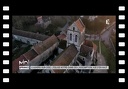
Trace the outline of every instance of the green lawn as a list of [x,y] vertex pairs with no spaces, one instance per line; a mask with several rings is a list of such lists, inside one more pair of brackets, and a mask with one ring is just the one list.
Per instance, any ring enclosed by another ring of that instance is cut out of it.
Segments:
[[[109,72],[110,73],[114,72],[115,74],[116,70],[116,60],[114,56],[110,50],[105,46],[103,42],[101,42],[101,52],[103,56],[104,56],[109,67],[108,73]],[[98,47],[99,45],[98,46],[99,41],[94,41],[94,42]]]

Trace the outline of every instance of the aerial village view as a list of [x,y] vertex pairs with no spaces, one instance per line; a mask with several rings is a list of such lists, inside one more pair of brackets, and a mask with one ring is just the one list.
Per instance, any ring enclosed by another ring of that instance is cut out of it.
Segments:
[[[97,16],[99,15],[93,16],[48,16],[39,15],[35,16],[12,16],[12,73],[34,73],[38,74],[45,73],[116,73],[116,16]],[[27,66],[109,66],[109,68],[107,69],[20,69],[19,66],[24,66],[24,68]]]

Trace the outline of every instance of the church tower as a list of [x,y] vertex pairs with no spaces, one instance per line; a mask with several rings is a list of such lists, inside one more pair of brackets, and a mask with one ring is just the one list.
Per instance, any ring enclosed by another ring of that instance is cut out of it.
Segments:
[[83,42],[84,42],[85,36],[85,26],[80,18],[74,22],[68,29],[67,34],[67,46],[71,45],[69,44],[74,44],[76,47],[78,51],[80,51],[80,47]]

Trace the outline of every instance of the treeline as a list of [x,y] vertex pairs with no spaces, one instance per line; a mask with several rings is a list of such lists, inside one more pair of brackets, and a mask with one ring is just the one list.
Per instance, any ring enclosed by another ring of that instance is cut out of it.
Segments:
[[62,27],[61,28],[65,25],[67,21],[65,17],[61,16],[49,16],[51,19],[51,24],[45,29],[40,26],[35,26],[36,22],[37,24],[37,20],[36,16],[12,16],[12,26],[17,29],[22,30],[34,32],[36,33],[37,32],[44,34],[50,35],[55,34],[56,31],[58,27]]
[[15,27],[17,29],[22,29],[22,30],[27,28],[31,25],[35,24],[37,21],[35,16],[12,16],[12,23],[13,21],[12,26]]

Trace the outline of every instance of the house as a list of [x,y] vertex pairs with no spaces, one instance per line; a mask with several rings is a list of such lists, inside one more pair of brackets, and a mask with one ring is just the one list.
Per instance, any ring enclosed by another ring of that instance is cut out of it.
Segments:
[[45,29],[51,24],[51,20],[49,16],[37,16],[37,21],[36,25],[40,25],[41,27]]
[[47,39],[49,36],[43,35],[37,33],[29,32],[21,30],[18,30],[13,28],[12,31],[13,40],[14,39],[20,41],[27,44],[33,45],[43,41]]

